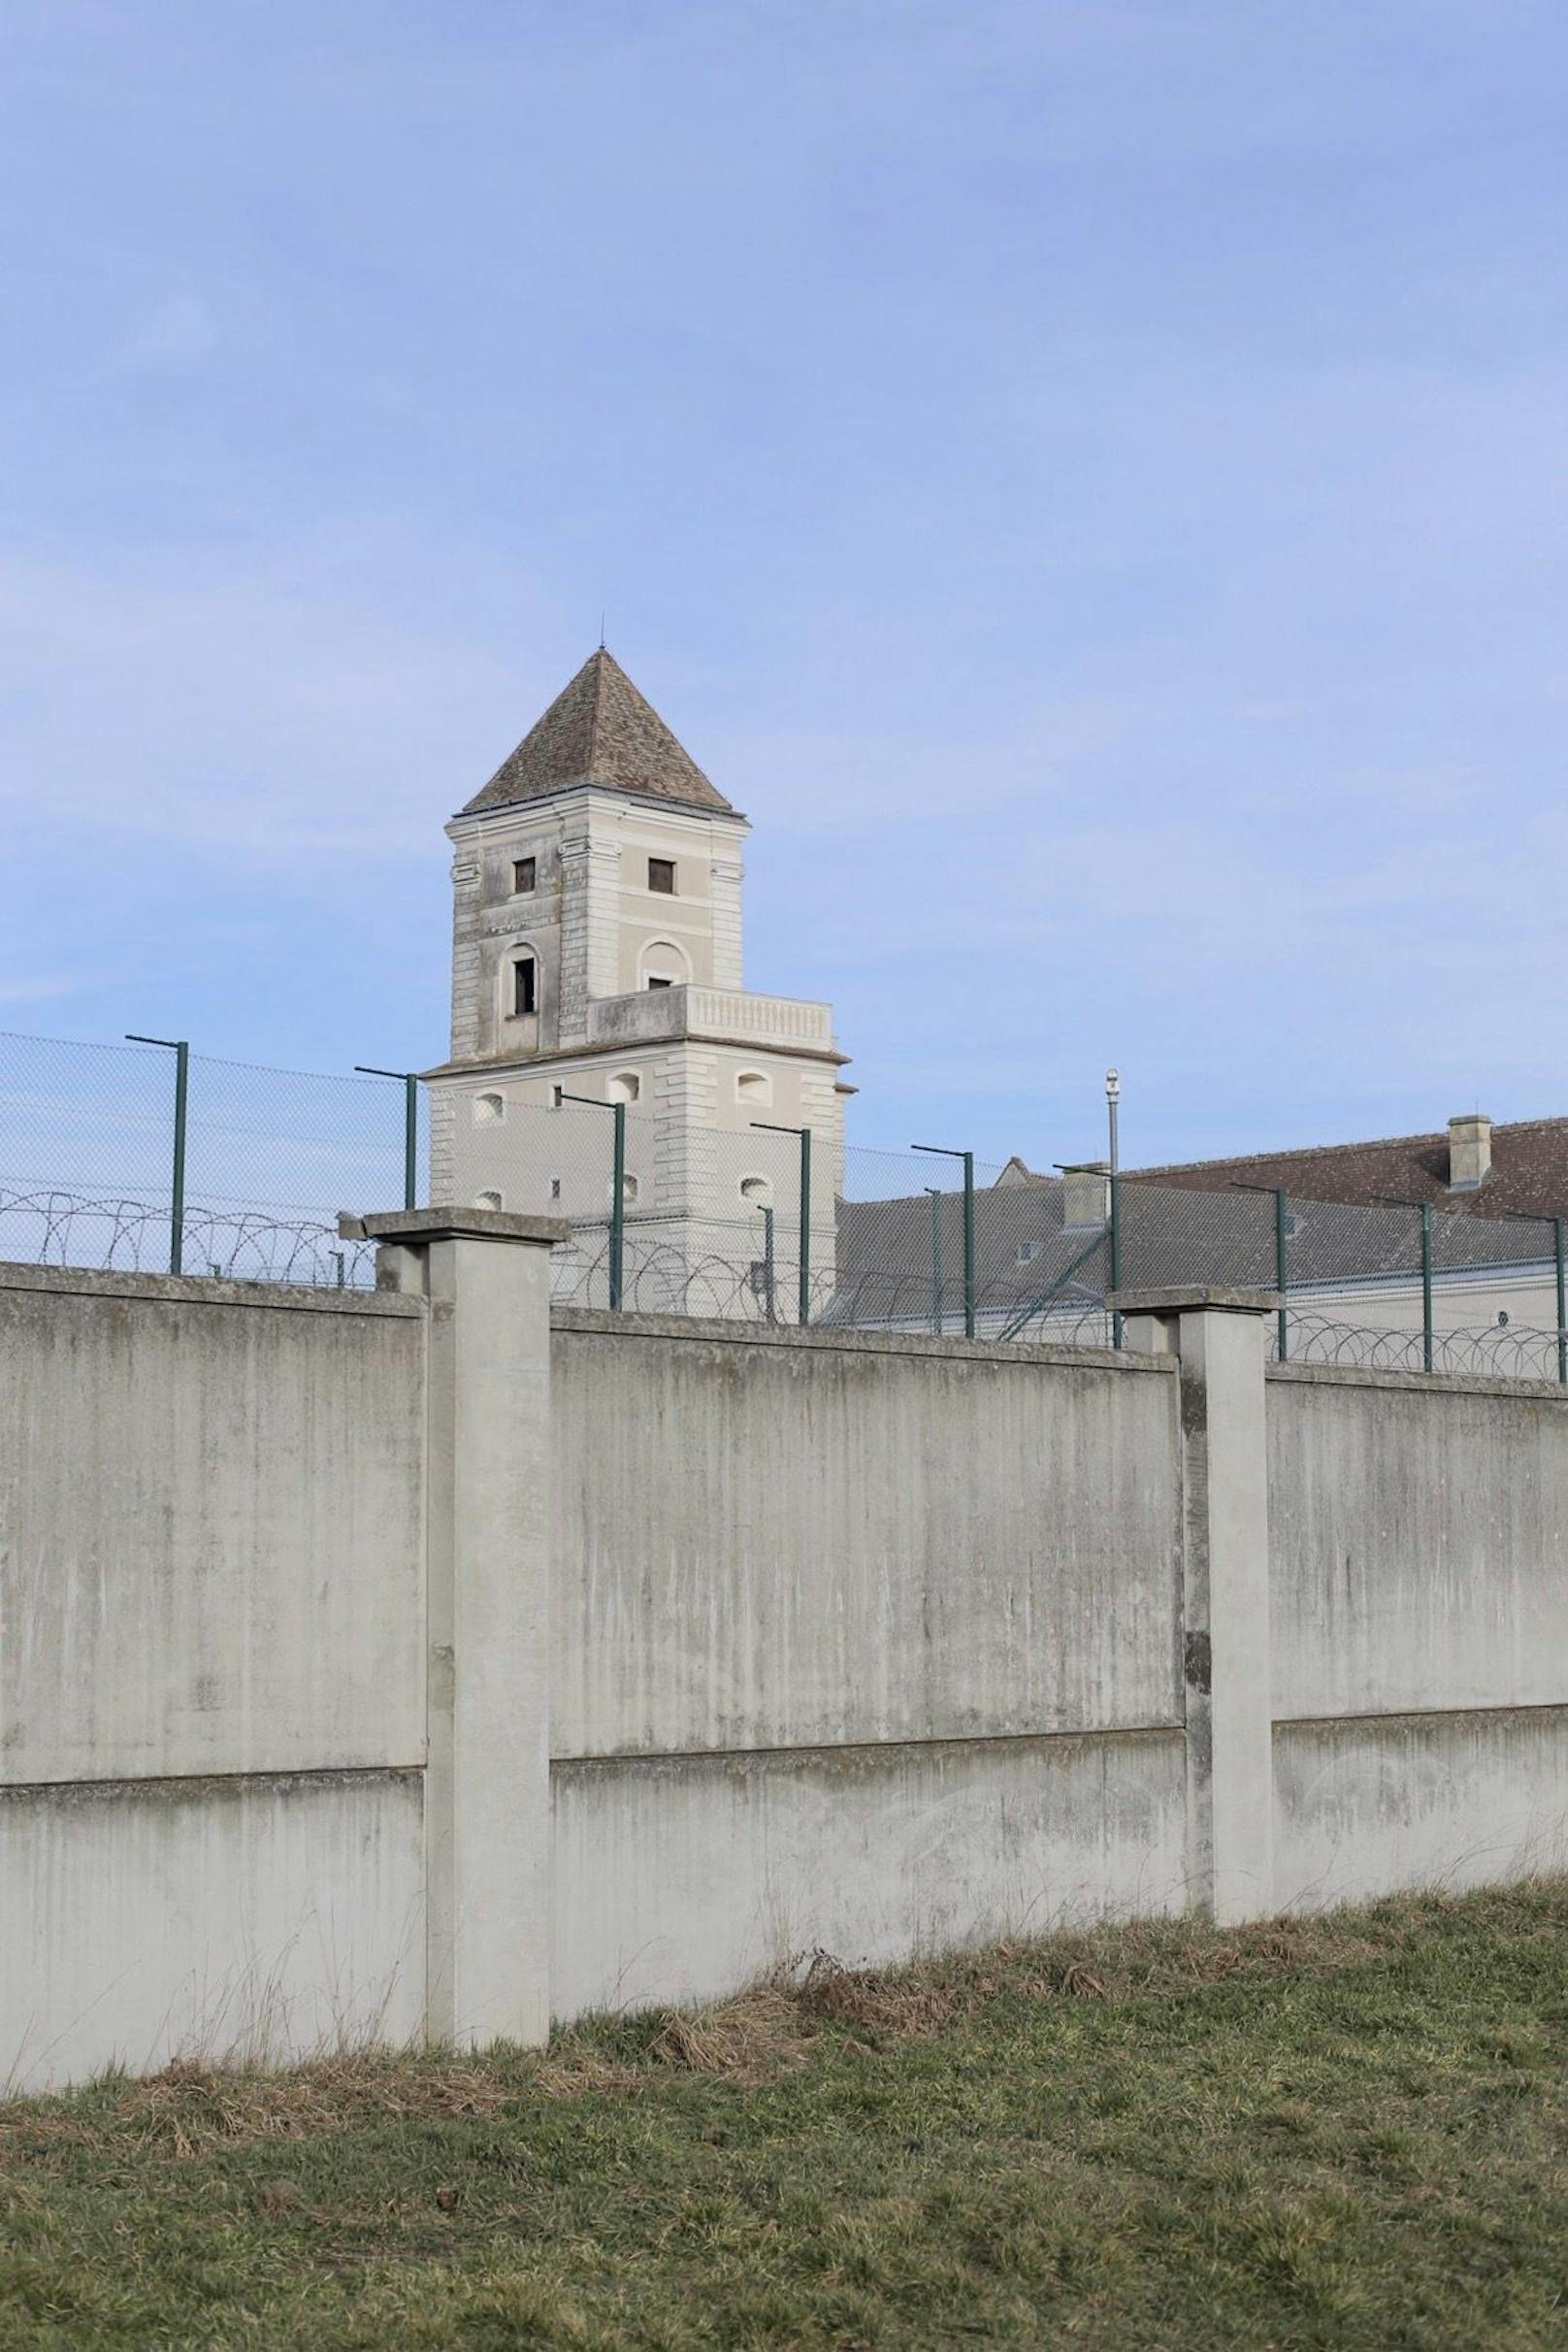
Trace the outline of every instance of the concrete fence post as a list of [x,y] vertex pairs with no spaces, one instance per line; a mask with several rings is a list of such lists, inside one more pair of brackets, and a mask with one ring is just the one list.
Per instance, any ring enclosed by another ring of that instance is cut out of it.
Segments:
[[563,1221],[496,1211],[436,1208],[362,1218],[358,1227],[379,1243],[378,1284],[428,1298],[426,1507],[427,1592],[427,1755],[425,1783],[426,2030],[432,2040],[469,2044],[506,2039],[539,2044],[550,2025],[549,1607],[550,1603],[549,1249],[568,1232]]
[[1192,1906],[1224,1925],[1265,1915],[1274,1908],[1272,1713],[1265,1404],[1266,1319],[1282,1302],[1273,1291],[1182,1288],[1119,1292],[1113,1302],[1124,1318],[1125,1345],[1140,1353],[1173,1353],[1179,1357],[1183,1499],[1182,1663],[1185,1686],[1189,1853]]

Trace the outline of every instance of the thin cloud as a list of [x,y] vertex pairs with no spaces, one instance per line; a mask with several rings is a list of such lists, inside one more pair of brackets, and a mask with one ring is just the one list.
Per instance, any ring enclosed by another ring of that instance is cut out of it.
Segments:
[[217,323],[208,304],[192,293],[181,293],[163,302],[136,328],[111,359],[112,372],[123,375],[147,375],[192,369],[212,356],[220,346]]
[[47,1001],[77,993],[84,985],[81,979],[50,976],[11,979],[0,977],[0,1003],[30,1003]]

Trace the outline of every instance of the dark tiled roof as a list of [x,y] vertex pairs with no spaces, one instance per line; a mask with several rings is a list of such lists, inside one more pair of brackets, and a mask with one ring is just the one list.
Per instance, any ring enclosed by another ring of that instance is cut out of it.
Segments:
[[1491,1170],[1482,1185],[1472,1191],[1449,1191],[1450,1146],[1447,1132],[1309,1148],[1136,1171],[1136,1184],[1175,1187],[1185,1191],[1229,1191],[1239,1183],[1281,1188],[1305,1200],[1372,1205],[1388,1198],[1432,1203],[1448,1212],[1482,1218],[1568,1215],[1568,1118],[1495,1125],[1491,1130]]
[[[1274,1206],[1267,1194],[1231,1189],[1228,1183],[1182,1185],[1163,1174],[1124,1178],[1121,1190],[1121,1282],[1130,1289],[1184,1283],[1272,1289],[1276,1273]],[[982,1315],[1015,1321],[1021,1332],[1039,1316],[1102,1298],[1109,1284],[1109,1243],[1104,1227],[1064,1225],[1065,1191],[1058,1179],[1037,1177],[978,1191],[975,1200],[977,1291]],[[931,1305],[933,1247],[929,1196],[907,1195],[872,1200],[839,1199],[836,1220],[836,1297],[825,1321],[918,1321]],[[1287,1245],[1291,1289],[1356,1288],[1416,1279],[1420,1267],[1421,1221],[1409,1208],[1345,1202],[1308,1192],[1294,1195]],[[1551,1227],[1444,1211],[1434,1222],[1434,1266],[1440,1277],[1537,1266],[1552,1257]],[[945,1194],[935,1244],[948,1315],[962,1298],[963,1260],[961,1196]]]
[[611,655],[599,647],[479,793],[464,808],[465,814],[547,797],[574,786],[591,784],[709,811],[733,813],[732,804],[716,790]]

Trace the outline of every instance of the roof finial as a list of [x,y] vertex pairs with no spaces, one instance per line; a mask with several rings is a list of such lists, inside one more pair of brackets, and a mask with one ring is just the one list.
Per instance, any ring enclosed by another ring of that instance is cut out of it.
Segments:
[[605,612],[602,607],[601,622],[601,629],[599,650],[605,650]]

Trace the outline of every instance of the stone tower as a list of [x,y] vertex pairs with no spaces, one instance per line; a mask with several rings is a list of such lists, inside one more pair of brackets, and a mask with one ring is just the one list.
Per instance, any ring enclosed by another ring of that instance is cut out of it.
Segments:
[[741,853],[748,823],[709,781],[608,652],[599,648],[447,831],[455,848],[451,1061],[431,1075],[433,1197],[565,1215],[573,1222],[582,1281],[565,1287],[579,1303],[603,1303],[604,1230],[610,1212],[612,1122],[600,1105],[626,1105],[626,1303],[749,1314],[762,1293],[756,1269],[770,1228],[780,1293],[795,1281],[800,1204],[799,1142],[753,1124],[812,1129],[811,1270],[819,1297],[832,1289],[834,1197],[841,1172],[843,1085],[829,1005],[748,994],[742,987]]

